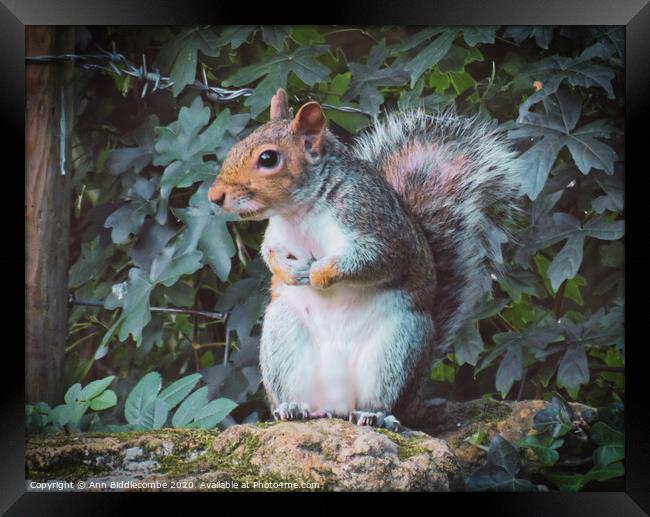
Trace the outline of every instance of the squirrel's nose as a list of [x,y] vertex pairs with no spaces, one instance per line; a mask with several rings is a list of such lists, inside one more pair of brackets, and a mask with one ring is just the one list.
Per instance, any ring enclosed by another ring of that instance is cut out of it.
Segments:
[[226,196],[225,190],[224,190],[215,184],[210,188],[208,193],[208,197],[210,201],[215,203],[220,206],[223,206]]

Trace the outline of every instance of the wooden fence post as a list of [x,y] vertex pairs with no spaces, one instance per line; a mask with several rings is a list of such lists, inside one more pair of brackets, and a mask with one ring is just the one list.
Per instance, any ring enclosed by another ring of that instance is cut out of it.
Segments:
[[[69,222],[71,203],[71,179],[70,144],[73,96],[72,63],[66,62],[26,63],[26,70],[26,258],[26,403],[34,403],[40,401],[57,404],[62,402],[64,357],[67,334],[68,250]],[[48,55],[74,52],[74,27],[27,26],[26,31],[26,56]]]

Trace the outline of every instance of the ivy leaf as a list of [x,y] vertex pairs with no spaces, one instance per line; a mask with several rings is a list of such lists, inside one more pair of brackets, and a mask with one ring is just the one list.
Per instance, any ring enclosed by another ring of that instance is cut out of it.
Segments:
[[581,233],[570,236],[562,249],[554,258],[547,271],[548,276],[554,291],[557,291],[563,281],[575,277],[582,262],[583,255],[584,235]]
[[487,460],[488,464],[499,466],[512,476],[516,476],[520,469],[521,465],[521,460],[518,452],[516,448],[499,434],[497,434],[492,440],[487,455]]
[[608,137],[610,132],[605,122],[597,121],[577,129],[575,126],[580,117],[581,109],[576,95],[565,89],[560,89],[552,96],[544,99],[545,114],[529,112],[519,117],[516,128],[508,132],[509,139],[541,139],[519,157],[530,170],[524,178],[526,191],[530,199],[535,199],[543,189],[551,169],[561,149],[566,145],[581,173],[586,174],[592,169],[600,169],[613,175],[616,154],[611,147],[595,139]]
[[389,53],[383,39],[379,44],[373,47],[370,53],[366,64],[356,63],[349,63],[349,68],[352,74],[352,78],[349,89],[342,98],[343,103],[358,98],[360,110],[374,116],[378,114],[380,106],[383,102],[383,97],[378,88],[382,86],[394,86],[403,84],[408,77],[408,73],[400,66],[382,67]]
[[227,220],[232,220],[232,216],[228,216],[216,205],[210,202],[207,195],[210,183],[206,181],[197,191],[191,199],[189,208],[183,209],[173,209],[174,215],[187,225],[180,239],[180,253],[188,253],[198,249],[203,253],[203,262],[209,265],[218,277],[224,282],[228,277],[231,267],[231,257],[235,255],[236,250],[226,224]]
[[623,211],[624,205],[624,187],[622,179],[616,175],[612,176],[608,176],[600,174],[594,174],[593,177],[600,188],[604,191],[606,195],[597,197],[592,200],[592,207],[598,214],[602,214],[606,210],[614,212],[619,212]]
[[329,50],[327,45],[301,46],[294,51],[275,54],[254,64],[241,68],[223,82],[224,86],[240,86],[249,84],[262,77],[265,77],[256,87],[252,95],[248,97],[245,103],[251,110],[251,116],[255,117],[269,106],[271,98],[279,88],[286,86],[287,78],[290,73],[295,74],[298,78],[309,86],[313,86],[318,82],[322,81],[328,77],[330,70],[315,59]]
[[68,279],[68,286],[72,289],[77,288],[92,279],[98,279],[106,269],[114,253],[114,247],[110,244],[104,247],[100,246],[100,237],[98,236],[93,241],[86,243],[82,243],[80,256],[70,269]]
[[460,365],[467,363],[475,367],[479,358],[485,347],[479,332],[473,324],[470,324],[461,332],[454,345],[454,353],[457,364]]
[[149,272],[153,260],[158,253],[160,253],[170,240],[176,234],[178,230],[170,226],[163,226],[152,220],[151,223],[144,226],[139,235],[138,239],[128,251],[127,251],[133,260],[135,265]]
[[232,49],[237,49],[257,30],[255,26],[247,25],[243,25],[241,26],[234,26],[226,27],[216,40],[213,46],[221,47],[226,45],[230,45]]
[[497,389],[501,394],[504,399],[510,390],[514,382],[522,379],[523,375],[523,356],[521,347],[516,345],[509,347],[497,370],[495,383]]
[[580,385],[588,383],[590,378],[587,356],[584,345],[574,343],[569,345],[568,349],[559,364],[557,375],[557,385],[566,389],[574,400],[577,396]]
[[465,27],[462,29],[464,41],[471,47],[475,47],[478,43],[484,43],[493,44],[495,41],[496,32],[498,28],[497,26],[475,26],[473,27]]
[[553,37],[553,27],[533,26],[517,26],[513,27],[508,27],[504,32],[504,37],[511,38],[517,43],[522,43],[525,39],[534,38],[537,45],[541,48],[548,49]]
[[154,149],[154,128],[159,125],[159,118],[154,114],[147,117],[140,127],[130,134],[125,136],[122,140],[127,141],[134,141],[137,147],[125,147],[112,150],[107,160],[106,165],[108,169],[111,173],[116,175],[125,172],[130,169],[138,173],[152,161]]
[[291,27],[284,25],[273,25],[269,26],[262,26],[262,37],[265,43],[269,44],[278,51],[282,51],[284,47],[284,43],[291,34]]
[[595,466],[603,468],[613,463],[624,459],[625,455],[624,450],[625,446],[623,433],[615,430],[603,422],[596,422],[592,427],[590,431],[591,437],[595,443],[599,445],[594,454]]
[[404,66],[405,70],[411,73],[411,88],[413,88],[417,81],[423,73],[437,63],[446,56],[459,32],[459,29],[445,29],[441,34],[436,37],[433,41],[422,50],[411,60]]
[[568,473],[559,471],[545,471],[545,477],[558,487],[561,491],[574,492],[581,490],[588,481],[585,475]]
[[565,402],[559,398],[554,396],[550,404],[534,416],[533,426],[536,430],[549,433],[554,438],[558,438],[567,434],[572,427],[573,413],[570,406]]
[[[157,284],[170,286],[177,282],[180,276],[193,273],[202,266],[201,261],[202,255],[200,251],[194,251],[178,256],[174,256],[177,249],[176,245],[170,245],[157,255],[152,262],[151,269],[149,273],[140,268],[130,268],[127,281],[113,286],[111,294],[106,298],[104,306],[109,310],[119,307],[123,309],[120,317],[107,333],[104,339],[108,339],[119,329],[119,340],[123,342],[131,334],[139,347],[142,342],[142,330],[151,321],[151,317],[149,301],[151,293]],[[104,340],[101,345],[105,345]]]
[[155,211],[155,201],[151,201],[142,199],[135,199],[122,206],[109,215],[104,224],[104,228],[112,228],[111,235],[112,241],[117,244],[124,244],[128,242],[132,235],[137,235],[144,224],[145,218],[149,215],[153,215]]
[[[172,87],[172,92],[175,97],[189,84],[195,83],[198,55],[199,50],[209,56],[215,57],[219,55],[220,49],[228,43],[228,38],[218,38],[211,29],[202,27],[195,27],[184,31],[164,45],[157,58],[157,64],[164,70],[169,70],[169,76],[174,83]],[[235,30],[238,28],[230,28],[226,30]]]
[[624,466],[622,462],[615,462],[617,463],[612,463],[605,466],[596,465],[589,470],[585,475],[585,477],[588,481],[592,480],[602,482],[611,479],[624,476],[625,472]]
[[265,283],[263,278],[244,278],[232,284],[228,287],[216,306],[216,310],[221,311],[231,311],[227,324],[227,331],[236,331],[239,338],[242,341],[249,337],[253,327],[261,315],[265,298],[263,287]]
[[157,221],[161,224],[165,224],[167,213],[167,200],[173,188],[188,187],[198,181],[215,177],[216,164],[212,162],[203,162],[203,156],[209,154],[214,154],[217,143],[225,131],[224,124],[225,119],[229,117],[229,111],[225,110],[206,129],[210,116],[210,108],[203,105],[201,98],[197,97],[190,106],[181,108],[178,120],[166,127],[155,128],[158,137],[155,147],[158,154],[154,160],[154,165],[162,165],[166,166],[160,182],[160,202],[158,208]]
[[[327,118],[331,121],[339,125],[352,134],[357,134],[359,130],[368,126],[372,122],[367,114],[345,112],[333,109],[327,111]],[[346,72],[341,74],[337,74],[327,86],[328,95],[324,98],[323,103],[335,106],[342,106],[342,95],[348,90],[351,80],[351,72]]]
[[556,449],[562,446],[565,440],[560,439],[556,439],[551,436],[544,434],[538,434],[534,435],[529,435],[518,440],[517,445],[521,447],[525,447],[531,449],[535,454],[540,464],[547,467],[555,464],[559,458],[559,454]]

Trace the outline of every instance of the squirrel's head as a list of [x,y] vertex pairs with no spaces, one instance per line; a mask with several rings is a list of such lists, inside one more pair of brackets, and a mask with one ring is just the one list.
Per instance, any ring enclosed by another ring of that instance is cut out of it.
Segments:
[[270,120],[232,147],[223,163],[220,171],[208,194],[210,200],[221,206],[227,212],[236,214],[245,219],[261,220],[292,206],[292,195],[296,187],[302,183],[309,167],[318,163],[322,158],[325,143],[326,119],[318,102],[309,102],[303,105],[293,119],[288,104],[288,98],[284,89],[279,89],[271,100]]

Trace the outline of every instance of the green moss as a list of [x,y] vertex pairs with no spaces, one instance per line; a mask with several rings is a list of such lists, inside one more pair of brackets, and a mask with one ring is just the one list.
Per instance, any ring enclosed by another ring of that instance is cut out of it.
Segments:
[[377,428],[376,431],[385,435],[398,446],[398,456],[400,460],[405,460],[420,454],[428,454],[430,453],[429,449],[420,446],[419,444],[429,437],[424,436],[410,437],[407,438],[397,433],[381,428]]

